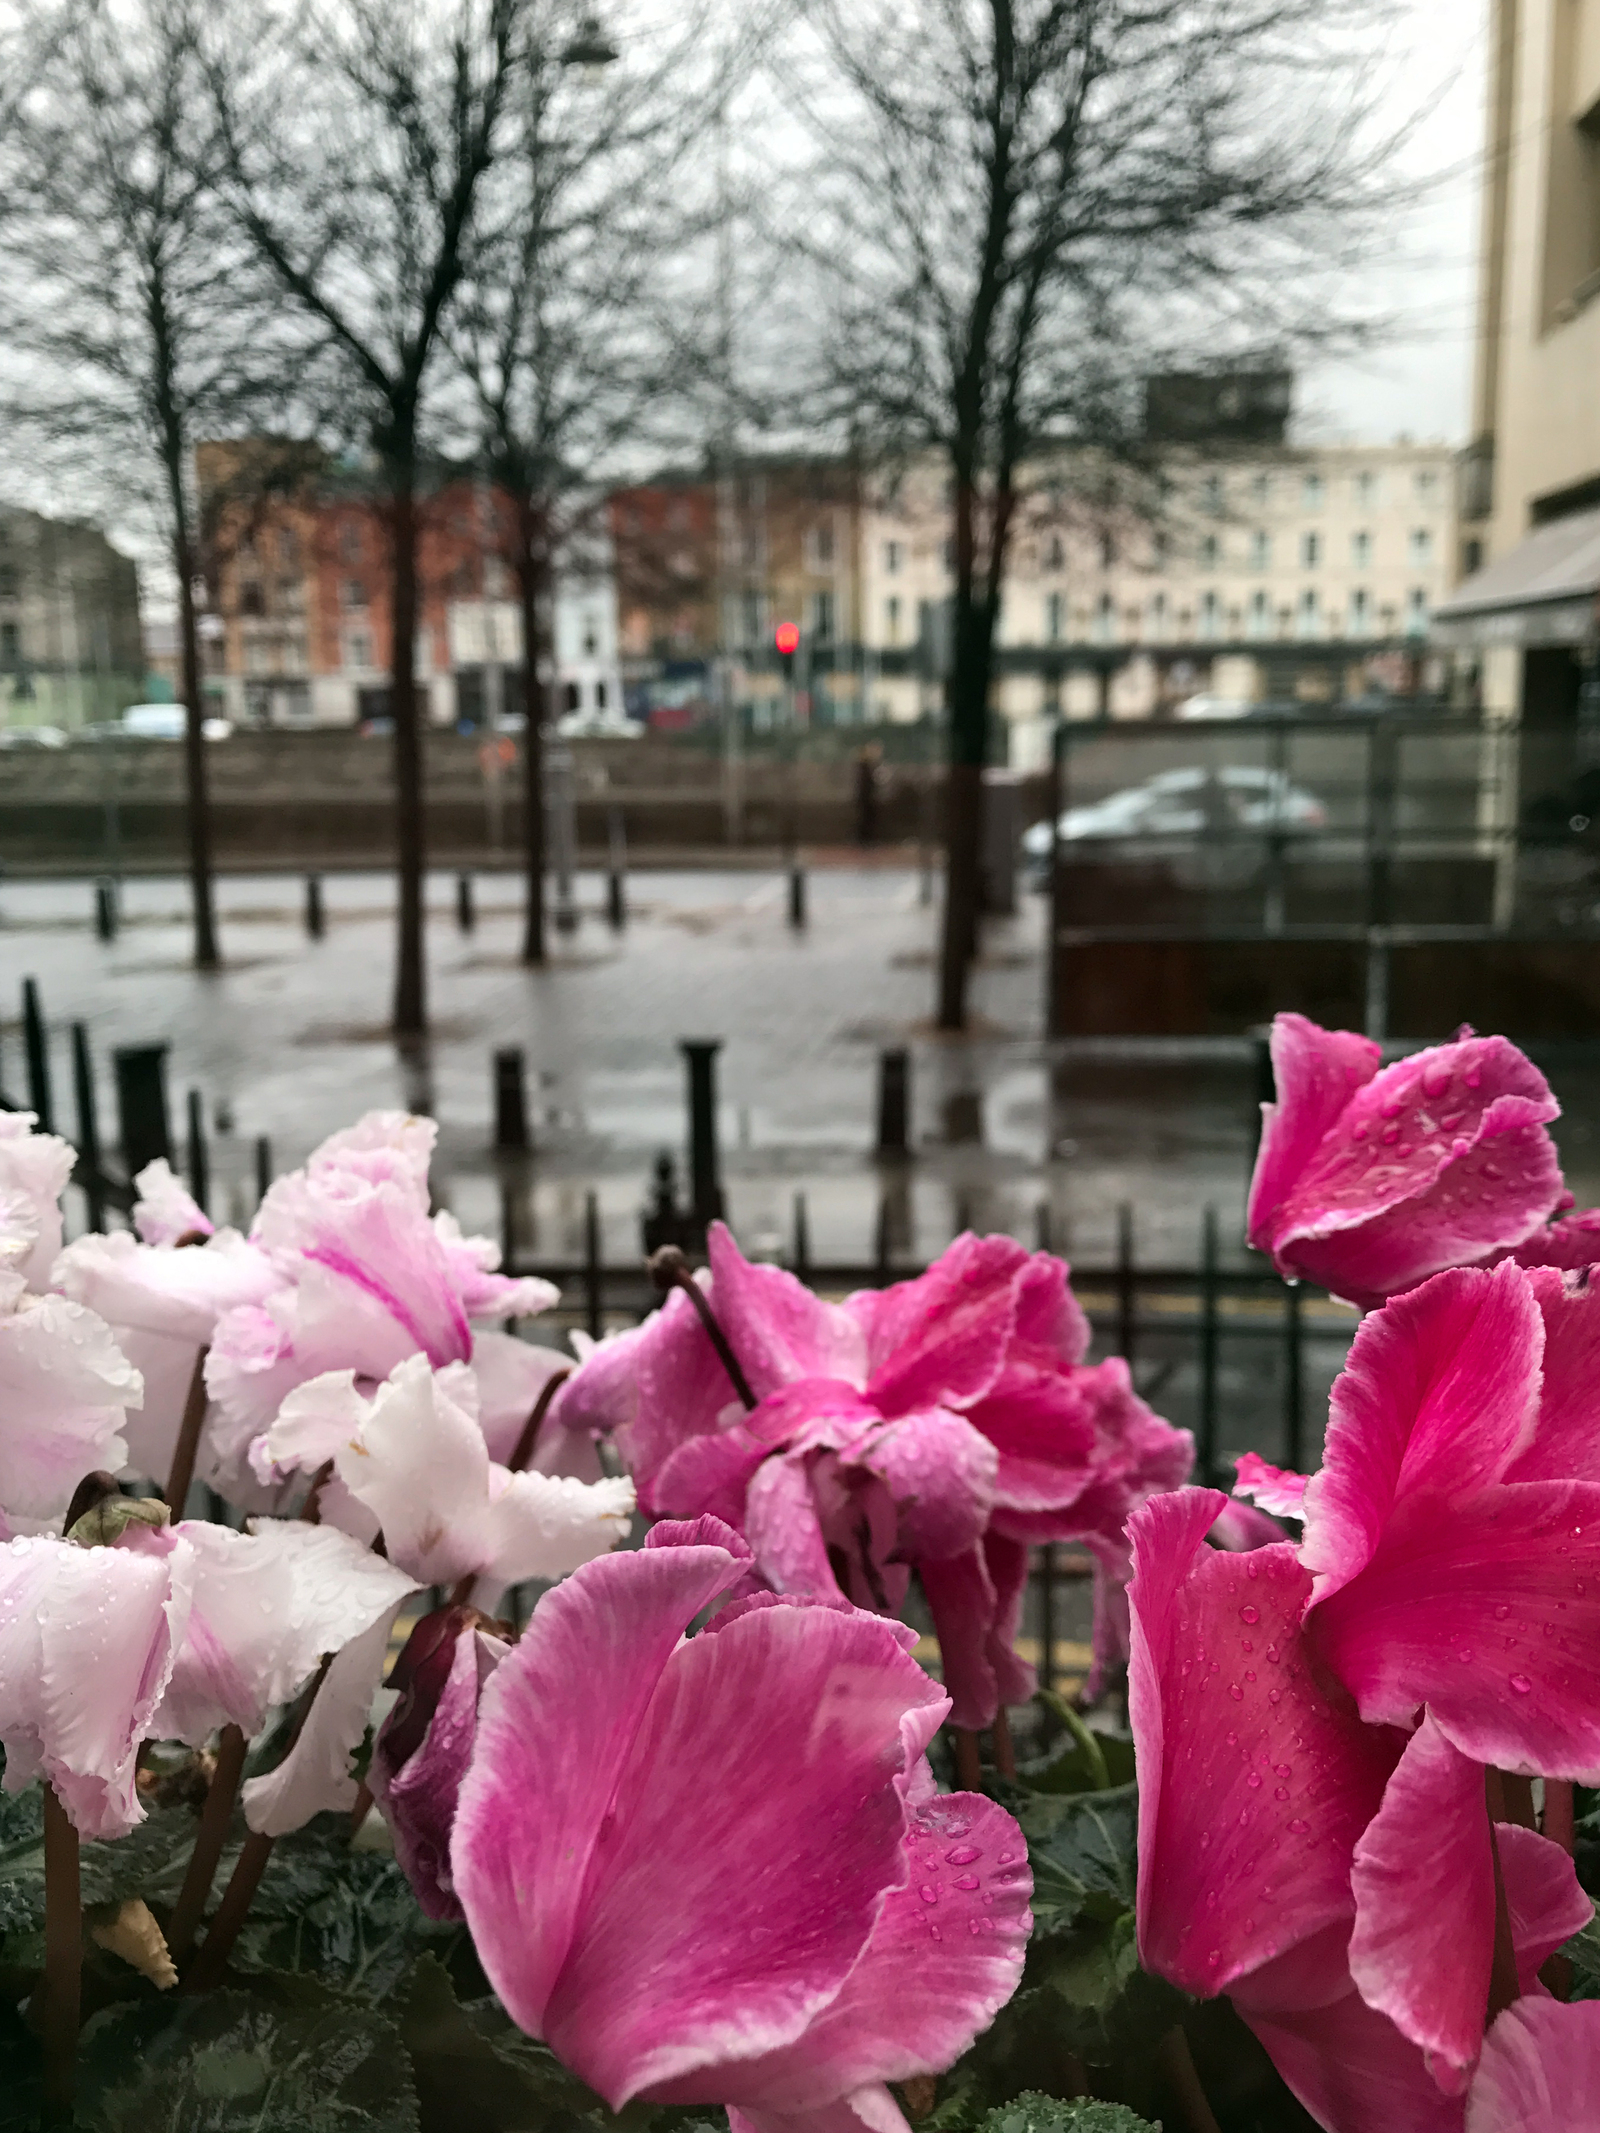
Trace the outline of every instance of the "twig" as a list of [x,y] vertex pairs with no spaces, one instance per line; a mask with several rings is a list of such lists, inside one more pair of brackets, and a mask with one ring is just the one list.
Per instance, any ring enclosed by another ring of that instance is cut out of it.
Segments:
[[684,1254],[676,1246],[663,1246],[651,1255],[648,1264],[652,1282],[664,1295],[676,1286],[687,1295],[716,1351],[739,1398],[747,1410],[753,1410],[758,1403],[747,1378],[704,1292],[694,1280]]
[[569,1369],[552,1375],[540,1392],[536,1402],[525,1423],[511,1457],[507,1462],[508,1469],[514,1473],[521,1472],[532,1455],[539,1432],[557,1390],[574,1373]]
[[1221,2133],[1219,2123],[1211,2108],[1196,2070],[1186,2034],[1180,2023],[1169,2030],[1158,2045],[1158,2061],[1190,2133]]
[[174,1963],[181,1968],[191,1950],[226,1840],[244,1766],[247,1746],[242,1729],[229,1723],[221,1731],[215,1765],[201,1814],[195,1843],[181,1890],[169,1923],[166,1941]]
[[208,1405],[204,1374],[209,1348],[203,1345],[198,1351],[164,1494],[174,1520],[181,1520],[194,1473],[199,1441]]
[[44,1974],[34,2004],[44,2057],[43,2091],[47,2121],[71,2122],[75,2088],[75,2063],[81,2011],[82,1929],[78,1833],[52,1787],[47,1784],[43,1795],[46,1904]]

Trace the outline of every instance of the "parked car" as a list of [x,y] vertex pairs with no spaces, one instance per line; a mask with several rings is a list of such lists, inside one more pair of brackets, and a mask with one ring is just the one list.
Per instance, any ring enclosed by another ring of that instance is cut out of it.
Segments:
[[[1067,809],[1058,820],[1058,836],[1063,843],[1131,843],[1152,840],[1193,842],[1236,835],[1306,835],[1324,829],[1328,817],[1323,803],[1280,771],[1260,766],[1229,764],[1214,768],[1191,766],[1169,770],[1097,802]],[[1036,871],[1047,870],[1051,848],[1050,825],[1045,822],[1033,825],[1023,836],[1023,850]]]
[[68,744],[68,734],[62,729],[54,725],[43,724],[0,727],[0,749],[13,750],[45,749],[50,750],[61,749]]
[[623,713],[605,710],[588,709],[565,713],[556,723],[555,732],[561,739],[638,739],[644,731],[640,724]]
[[1207,693],[1197,693],[1180,702],[1176,708],[1176,716],[1181,721],[1216,720],[1233,720],[1247,717],[1254,707],[1246,700],[1229,698]]
[[[187,709],[180,703],[152,703],[133,704],[125,709],[120,720],[110,725],[85,729],[86,737],[180,741],[186,731]],[[229,738],[233,729],[228,719],[213,715],[203,721],[202,731],[206,739],[214,741]]]

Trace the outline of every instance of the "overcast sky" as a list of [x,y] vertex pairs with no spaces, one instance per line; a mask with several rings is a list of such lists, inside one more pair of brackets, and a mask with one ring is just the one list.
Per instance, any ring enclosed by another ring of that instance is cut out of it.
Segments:
[[1387,72],[1397,122],[1419,109],[1425,111],[1404,158],[1408,174],[1431,181],[1426,202],[1396,227],[1395,261],[1375,279],[1373,294],[1392,321],[1392,337],[1361,360],[1324,365],[1302,378],[1298,397],[1302,436],[1382,443],[1401,435],[1465,443],[1469,424],[1476,281],[1478,202],[1483,149],[1486,0],[1409,0],[1397,29],[1397,52]]

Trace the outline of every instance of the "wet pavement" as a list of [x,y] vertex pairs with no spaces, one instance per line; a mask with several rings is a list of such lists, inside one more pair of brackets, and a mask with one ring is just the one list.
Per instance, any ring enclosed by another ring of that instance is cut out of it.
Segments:
[[[408,1056],[386,1034],[393,952],[392,883],[382,873],[325,876],[326,936],[306,937],[300,876],[232,875],[218,885],[226,969],[204,980],[190,968],[185,887],[175,876],[129,880],[117,940],[97,941],[86,880],[0,883],[0,1083],[15,1101],[25,1092],[17,1006],[23,977],[37,978],[51,1032],[57,1125],[72,1131],[69,1023],[86,1023],[97,1063],[103,1137],[110,1139],[112,1047],[165,1039],[175,1125],[190,1087],[202,1091],[211,1132],[214,1214],[243,1222],[254,1208],[253,1140],[269,1136],[275,1168],[292,1167],[327,1133],[375,1105],[426,1108],[441,1124],[436,1189],[469,1228],[499,1232],[500,1182],[491,1148],[493,1050],[524,1047],[535,1140],[519,1222],[524,1256],[569,1264],[581,1257],[586,1193],[597,1192],[606,1262],[635,1262],[652,1158],[666,1148],[682,1163],[686,1128],[681,1037],[721,1037],[719,1120],[729,1217],[747,1249],[777,1255],[791,1248],[796,1194],[804,1196],[812,1263],[870,1264],[883,1215],[896,1261],[926,1260],[965,1222],[1035,1241],[1046,1209],[1050,1241],[1086,1269],[1111,1266],[1120,1204],[1134,1208],[1134,1254],[1145,1267],[1193,1267],[1204,1206],[1217,1208],[1225,1265],[1243,1267],[1242,1215],[1254,1134],[1255,1057],[1244,1040],[1043,1041],[1043,901],[1025,894],[1016,918],[988,923],[971,1035],[952,1039],[931,1030],[937,917],[911,868],[831,866],[810,871],[806,928],[789,927],[785,877],[757,871],[636,872],[625,931],[605,924],[601,878],[579,877],[580,923],[536,973],[519,964],[518,884],[509,876],[479,875],[475,930],[458,930],[452,876],[429,881],[432,1040]],[[1237,1300],[1223,1342],[1221,1444],[1284,1448],[1287,1348],[1275,1333],[1278,1305]],[[1582,1205],[1600,1200],[1600,1054],[1548,1046],[1539,1055],[1567,1109],[1558,1131],[1569,1182]],[[1140,1333],[1140,1384],[1177,1421],[1193,1418],[1195,1338],[1180,1297],[1172,1326]],[[894,1044],[912,1051],[912,1161],[883,1166],[874,1157],[878,1052]],[[1310,1303],[1301,1399],[1308,1456],[1319,1439],[1326,1384],[1342,1357],[1350,1322]]]

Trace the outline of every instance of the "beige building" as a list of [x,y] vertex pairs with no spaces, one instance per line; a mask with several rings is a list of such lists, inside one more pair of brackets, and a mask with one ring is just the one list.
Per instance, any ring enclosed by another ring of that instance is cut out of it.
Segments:
[[1521,761],[1524,812],[1544,787],[1553,806],[1570,774],[1583,682],[1597,662],[1596,595],[1600,588],[1600,0],[1490,0],[1491,43],[1473,436],[1464,464],[1461,583],[1438,617],[1440,638],[1480,664],[1485,706],[1506,714],[1519,710],[1547,737]]
[[26,510],[0,507],[0,725],[74,727],[115,717],[143,693],[145,665],[141,639],[137,566],[95,527],[83,522],[51,519]]
[[[1026,768],[1043,758],[1056,703],[1069,716],[1160,717],[1198,693],[1234,702],[1329,699],[1416,687],[1424,667],[1432,612],[1456,575],[1455,456],[1445,445],[1258,447],[1215,456],[1174,454],[1157,482],[1111,501],[1085,502],[1096,486],[1078,466],[1071,481],[1032,480],[1001,609],[999,708],[1010,730],[1012,763]],[[878,717],[914,719],[930,702],[936,658],[928,642],[951,588],[948,489],[939,469],[912,470],[862,511],[860,571],[864,661],[870,703]]]

